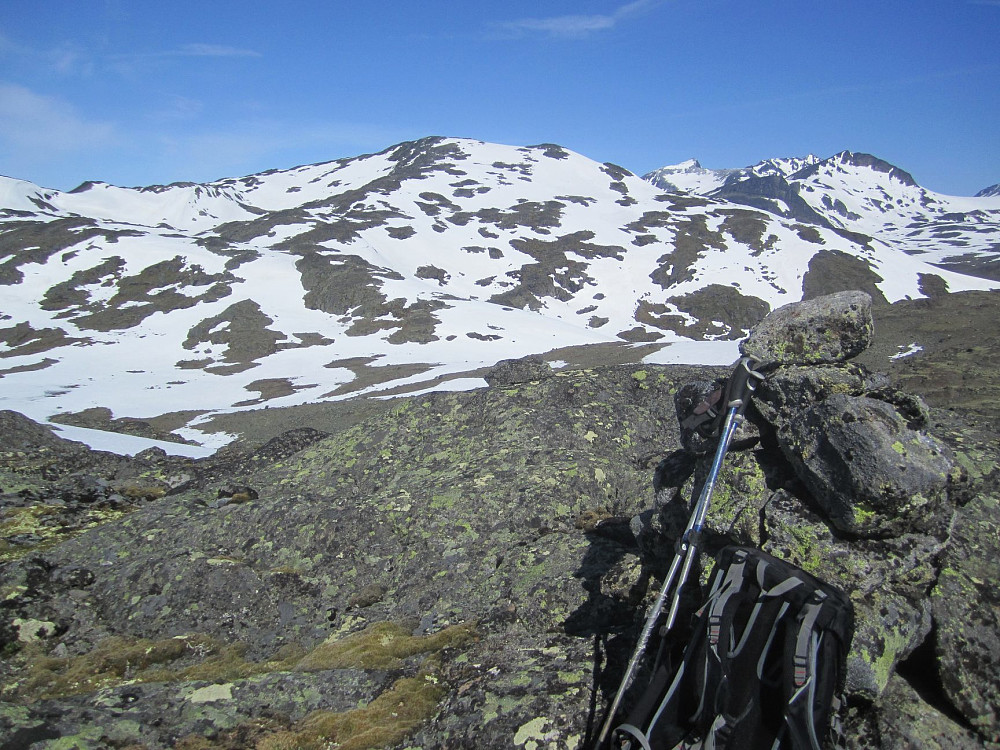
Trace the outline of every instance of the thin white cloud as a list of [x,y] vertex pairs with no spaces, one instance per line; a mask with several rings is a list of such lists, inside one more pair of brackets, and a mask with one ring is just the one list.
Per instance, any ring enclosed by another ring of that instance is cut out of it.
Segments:
[[23,46],[16,43],[0,31],[0,55],[9,54],[20,54],[23,50]]
[[188,43],[172,49],[146,51],[142,52],[122,53],[108,55],[109,59],[120,61],[138,61],[169,58],[192,57],[208,57],[225,58],[248,57],[262,57],[261,53],[254,50],[221,45],[201,43]]
[[197,119],[206,109],[203,101],[176,94],[169,94],[160,99],[159,106],[154,107],[149,117],[155,120],[176,121],[191,121]]
[[90,120],[80,115],[72,105],[58,98],[39,94],[25,87],[14,84],[0,84],[0,152],[35,152],[44,157],[56,152],[81,151],[107,145],[113,141],[115,133],[114,126],[106,122]]
[[259,57],[262,55],[257,51],[221,45],[197,43],[183,45],[176,51],[165,53],[169,55],[184,56],[211,57]]
[[619,7],[610,14],[576,15],[568,15],[538,18],[527,18],[501,23],[498,27],[505,31],[516,33],[539,33],[547,35],[570,38],[574,37],[579,38],[610,29],[631,18],[646,12],[661,4],[664,0],[635,0]]

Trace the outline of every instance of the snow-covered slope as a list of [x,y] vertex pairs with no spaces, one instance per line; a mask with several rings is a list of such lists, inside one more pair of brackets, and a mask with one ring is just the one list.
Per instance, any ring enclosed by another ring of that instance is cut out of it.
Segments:
[[[944,268],[996,279],[1000,278],[1000,192],[989,188],[970,198],[937,194],[920,187],[908,173],[871,155],[846,151],[827,159],[770,160],[746,169],[713,171],[714,178],[678,184],[679,188],[687,192],[741,202],[782,216],[868,235],[902,251]],[[660,174],[675,167],[667,167],[648,174],[645,179],[666,188]]]
[[802,158],[784,158],[768,159],[750,167],[735,169],[706,169],[695,159],[689,159],[679,164],[662,167],[643,176],[644,179],[665,190],[683,191],[706,195],[720,188],[729,181],[739,181],[751,178],[775,175],[785,178],[798,171],[819,162],[819,158],[813,155]]
[[644,175],[644,179],[665,190],[672,191],[691,192],[699,194],[707,194],[719,188],[725,183],[726,179],[739,171],[729,169],[717,170],[707,169],[701,166],[700,162],[694,159],[690,159],[678,164],[666,166]]
[[[882,239],[851,235],[834,226],[815,226],[726,200],[667,192],[614,165],[601,164],[553,145],[520,148],[459,139],[427,138],[366,156],[210,183],[131,189],[89,183],[67,194],[6,178],[0,181],[0,405],[38,418],[106,406],[117,417],[145,417],[183,411],[181,434],[198,439],[197,422],[215,412],[336,399],[399,388],[470,387],[484,381],[462,375],[502,359],[586,344],[657,344],[656,360],[728,363],[736,357],[736,341],[771,308],[841,284],[839,267],[890,301],[945,287],[951,290],[990,288],[988,281],[942,270]],[[776,161],[762,179],[803,167]]]

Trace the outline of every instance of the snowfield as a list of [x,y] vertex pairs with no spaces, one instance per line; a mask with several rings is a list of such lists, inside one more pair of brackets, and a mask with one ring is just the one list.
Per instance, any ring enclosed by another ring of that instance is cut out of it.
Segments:
[[[179,410],[197,412],[178,433],[203,447],[165,445],[172,451],[213,451],[232,437],[198,430],[215,413],[400,392],[481,387],[486,383],[475,372],[506,359],[591,344],[652,347],[646,362],[728,364],[736,359],[738,342],[765,311],[803,298],[803,282],[818,257],[857,259],[887,301],[920,297],[930,278],[954,291],[997,288],[997,282],[959,272],[961,259],[995,257],[1000,198],[950,198],[929,193],[891,171],[856,158],[775,160],[745,174],[782,176],[828,223],[819,227],[770,211],[710,195],[741,177],[739,169],[714,172],[691,162],[657,171],[673,193],[623,170],[550,145],[526,148],[434,137],[361,157],[197,185],[126,189],[97,182],[67,194],[0,177],[0,405],[41,421],[102,406],[118,417],[148,418]],[[123,453],[141,450],[151,442],[61,426],[66,436]]]

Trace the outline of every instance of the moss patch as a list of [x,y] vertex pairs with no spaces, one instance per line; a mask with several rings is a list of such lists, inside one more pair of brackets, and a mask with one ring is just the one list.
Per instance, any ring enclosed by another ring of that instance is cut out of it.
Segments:
[[469,623],[452,626],[430,635],[413,636],[408,629],[397,623],[381,622],[340,639],[324,641],[307,654],[301,646],[289,645],[278,650],[268,661],[254,662],[244,659],[245,647],[239,643],[223,643],[208,636],[197,634],[157,640],[111,637],[99,643],[92,651],[79,656],[55,657],[44,655],[38,646],[27,646],[17,658],[23,665],[17,679],[3,687],[23,702],[91,692],[99,689],[130,683],[185,681],[225,682],[280,671],[313,671],[350,668],[373,669],[399,668],[403,659],[420,654],[429,654],[470,642],[475,636],[475,626]]
[[297,664],[296,669],[307,671],[350,668],[383,669],[398,667],[401,660],[420,653],[436,652],[447,647],[460,645],[469,641],[474,637],[475,630],[472,624],[451,626],[431,635],[413,636],[407,628],[395,623],[384,622],[373,624],[364,630],[341,639],[326,641],[318,646]]
[[401,741],[432,717],[446,690],[432,674],[426,672],[414,677],[400,679],[366,706],[346,712],[316,711],[286,731],[278,732],[263,738],[257,744],[257,750],[321,750],[332,747],[342,750],[362,750],[392,746]]

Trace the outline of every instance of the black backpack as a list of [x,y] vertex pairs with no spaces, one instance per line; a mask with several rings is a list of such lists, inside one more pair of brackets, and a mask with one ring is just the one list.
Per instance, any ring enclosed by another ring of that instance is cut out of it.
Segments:
[[789,564],[753,548],[730,546],[718,553],[707,599],[696,615],[693,632],[676,670],[660,657],[649,683],[625,721],[613,731],[611,747],[650,750],[679,748],[705,750],[821,750],[829,740],[832,711],[844,686],[846,656],[853,634],[853,606],[844,593]]

